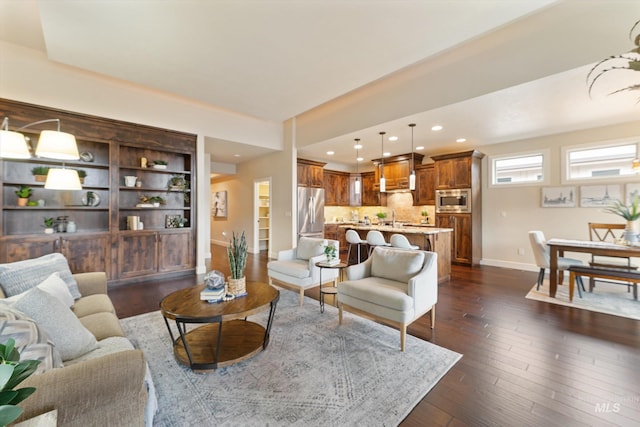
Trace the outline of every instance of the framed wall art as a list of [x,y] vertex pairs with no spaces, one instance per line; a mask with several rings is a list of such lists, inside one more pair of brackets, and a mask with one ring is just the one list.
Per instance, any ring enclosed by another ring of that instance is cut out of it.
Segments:
[[564,186],[560,187],[542,187],[542,207],[546,208],[553,207],[575,207],[577,195],[575,186]]
[[623,196],[621,190],[621,185],[616,184],[614,185],[604,185],[582,186],[580,188],[580,207],[605,207],[610,205],[617,200],[622,200]]
[[227,217],[227,191],[219,191],[217,192],[213,192],[211,200],[212,216],[215,217]]
[[633,201],[634,197],[640,195],[640,183],[627,183],[626,186],[625,190],[626,204],[631,204]]

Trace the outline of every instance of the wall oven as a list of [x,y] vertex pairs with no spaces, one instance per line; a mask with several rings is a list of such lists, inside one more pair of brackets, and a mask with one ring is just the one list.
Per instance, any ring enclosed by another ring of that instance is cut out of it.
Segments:
[[471,213],[471,188],[465,189],[436,190],[436,213]]

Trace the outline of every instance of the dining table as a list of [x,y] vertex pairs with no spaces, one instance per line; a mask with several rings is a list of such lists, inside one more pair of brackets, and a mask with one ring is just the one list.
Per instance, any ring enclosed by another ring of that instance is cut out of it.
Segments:
[[588,253],[593,255],[617,257],[640,257],[640,246],[598,241],[573,240],[568,239],[553,238],[547,241],[550,251],[550,260],[549,296],[554,298],[557,290],[558,274],[558,258],[564,256],[564,252],[569,252]]

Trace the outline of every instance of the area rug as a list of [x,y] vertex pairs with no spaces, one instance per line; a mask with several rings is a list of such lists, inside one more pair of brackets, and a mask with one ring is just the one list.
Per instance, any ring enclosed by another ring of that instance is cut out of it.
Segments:
[[[281,290],[269,345],[266,350],[250,359],[229,367],[198,373],[177,364],[173,356],[169,335],[160,312],[153,312],[121,320],[126,335],[146,354],[157,392],[159,408],[154,421],[155,426],[333,426],[362,425],[394,426],[400,423],[413,408],[462,356],[454,352],[408,335],[405,352],[399,352],[399,331],[347,313],[339,327],[337,309],[326,305],[324,313],[320,313],[318,301],[306,297],[303,306],[299,306],[298,293]],[[261,313],[249,319],[265,325],[267,313]]]
[[[581,299],[576,288],[574,292],[573,302],[569,302],[569,287],[567,283],[557,287],[556,298],[549,297],[549,285],[548,280],[544,280],[543,284],[538,291],[535,284],[526,296],[529,299],[577,308],[592,311],[640,320],[640,301],[634,301],[632,291],[627,293],[627,287],[623,285],[603,282],[598,281],[593,292],[583,291]],[[585,287],[588,291],[588,278],[585,282]]]

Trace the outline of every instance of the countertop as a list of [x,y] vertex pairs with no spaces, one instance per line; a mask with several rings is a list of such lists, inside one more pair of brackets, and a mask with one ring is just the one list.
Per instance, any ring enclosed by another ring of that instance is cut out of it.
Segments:
[[402,234],[434,234],[450,232],[454,230],[450,228],[439,228],[432,226],[395,226],[397,227],[383,225],[345,224],[340,226],[341,227],[349,228],[357,230],[378,230],[384,232],[390,232]]

